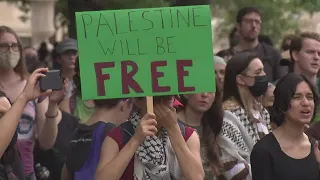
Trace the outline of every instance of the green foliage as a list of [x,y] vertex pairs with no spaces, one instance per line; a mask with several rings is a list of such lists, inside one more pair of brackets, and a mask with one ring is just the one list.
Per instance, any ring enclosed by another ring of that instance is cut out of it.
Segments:
[[128,9],[141,8],[158,7],[162,7],[169,6],[169,0],[131,0],[108,0],[110,1],[106,1],[103,3],[107,10],[108,9]]
[[[262,33],[270,36],[275,43],[279,43],[285,34],[298,31],[298,20],[302,12],[309,12],[311,15],[316,12],[320,11],[320,0],[212,0],[212,12],[213,16],[222,19],[215,32],[217,36],[223,38],[227,36],[231,29],[235,26],[236,22],[235,18],[238,10],[243,7],[250,6],[258,7],[262,13],[263,24],[262,29]],[[138,8],[161,7],[169,6],[174,0],[93,0],[105,9],[121,9]],[[60,13],[64,15],[64,17],[68,18],[68,0],[57,0],[55,10],[56,14]],[[12,3],[16,3],[21,10],[26,13],[30,10],[28,5],[29,0],[0,0],[1,1],[6,1]],[[20,18],[26,21],[26,16]]]
[[[237,11],[242,8],[246,6],[250,6],[257,7],[261,11],[262,15],[262,33],[270,36],[274,42],[274,43],[279,44],[285,34],[294,32],[298,31],[298,20],[300,17],[302,11],[308,12],[311,14],[315,12],[320,11],[320,0],[213,0],[212,8],[213,14],[217,17],[222,18],[223,20],[216,30],[218,37],[226,37],[231,30],[236,24],[236,19]],[[214,13],[217,11],[218,13]]]

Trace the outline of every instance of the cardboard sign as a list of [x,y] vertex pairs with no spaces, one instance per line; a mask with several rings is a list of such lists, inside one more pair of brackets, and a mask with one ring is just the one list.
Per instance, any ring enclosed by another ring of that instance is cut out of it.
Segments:
[[77,36],[80,62],[81,82],[82,93],[83,99],[94,99],[117,98],[180,94],[188,93],[215,92],[215,85],[212,40],[211,19],[210,6],[192,6],[123,10],[80,12],[76,12]]

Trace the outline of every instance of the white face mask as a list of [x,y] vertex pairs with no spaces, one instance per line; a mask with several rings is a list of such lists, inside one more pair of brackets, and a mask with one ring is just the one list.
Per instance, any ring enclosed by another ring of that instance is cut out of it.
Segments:
[[11,50],[6,52],[0,51],[0,68],[10,69],[11,68],[15,68],[17,65],[20,59],[20,52],[15,52]]

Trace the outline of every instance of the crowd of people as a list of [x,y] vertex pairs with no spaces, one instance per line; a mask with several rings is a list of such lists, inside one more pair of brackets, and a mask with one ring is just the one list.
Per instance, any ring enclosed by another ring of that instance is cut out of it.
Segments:
[[[216,83],[216,92],[153,97],[154,113],[147,112],[146,97],[114,99],[81,100],[81,80],[76,39],[68,38],[57,44],[50,59],[44,45],[38,51],[30,47],[23,48],[15,31],[5,26],[0,26],[0,130],[2,134],[0,138],[0,179],[39,180],[119,180],[202,180],[320,180],[320,154],[318,142],[320,138],[320,117],[315,114],[320,110],[319,103],[320,35],[314,31],[285,36],[280,50],[276,49],[269,37],[260,34],[263,16],[257,8],[246,7],[238,11],[234,28],[230,35],[230,48],[218,52],[213,58]],[[39,89],[38,82],[50,68],[59,69],[64,80],[63,90],[57,91],[48,90],[44,92]]]

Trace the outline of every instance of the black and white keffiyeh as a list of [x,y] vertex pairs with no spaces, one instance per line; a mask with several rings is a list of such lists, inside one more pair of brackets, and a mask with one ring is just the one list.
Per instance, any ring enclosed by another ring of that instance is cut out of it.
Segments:
[[[169,177],[170,175],[168,168],[167,156],[165,148],[170,141],[168,137],[167,131],[165,129],[161,129],[160,134],[159,136],[150,136],[146,137],[145,141],[140,145],[136,152],[136,155],[141,163],[142,163],[144,167],[143,172],[143,179],[150,180],[156,180],[165,177]],[[141,117],[138,112],[134,112],[129,118],[134,128],[138,128]],[[135,176],[135,180],[140,180],[136,175]],[[140,172],[143,169],[139,169]],[[136,168],[135,166],[135,172],[136,170],[137,166]],[[138,167],[141,168],[143,167]]]

